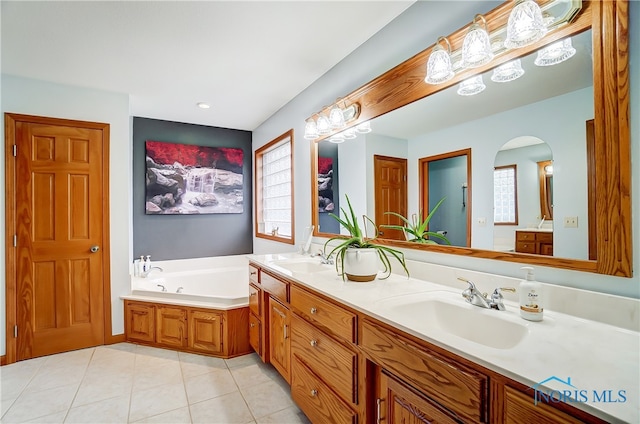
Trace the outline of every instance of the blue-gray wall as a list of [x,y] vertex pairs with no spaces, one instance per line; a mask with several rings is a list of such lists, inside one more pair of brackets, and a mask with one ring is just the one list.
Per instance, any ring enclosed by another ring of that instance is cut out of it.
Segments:
[[[467,194],[465,189],[464,196],[465,203],[463,207],[463,195],[462,184],[468,181],[467,172],[467,156],[463,155],[429,162],[429,211],[423,211],[423,217],[427,216],[442,198],[446,198],[431,219],[429,229],[431,231],[447,231],[446,236],[453,246],[467,246]],[[438,239],[433,239],[441,244]]]
[[[252,252],[252,165],[251,132],[144,118],[133,117],[133,258],[143,255],[151,255],[152,260],[163,260],[232,255]],[[145,215],[145,144],[146,140],[169,142],[202,146],[239,148],[243,150],[243,177],[244,205],[242,214],[164,215]]]

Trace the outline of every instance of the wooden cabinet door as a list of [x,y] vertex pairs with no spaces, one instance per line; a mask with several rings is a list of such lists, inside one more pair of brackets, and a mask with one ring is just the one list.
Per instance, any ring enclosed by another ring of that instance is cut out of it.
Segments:
[[288,309],[273,298],[269,296],[269,316],[270,362],[280,373],[284,377],[287,382],[290,382],[290,313]]
[[257,316],[261,316],[261,302],[260,302],[262,294],[262,290],[250,283],[249,288],[249,307],[252,313]]
[[155,307],[150,305],[134,303],[127,301],[125,305],[125,331],[127,340],[145,342],[151,343],[155,342]]
[[177,347],[185,347],[187,344],[187,313],[185,309],[181,308],[165,306],[158,306],[156,309],[156,343],[168,346]]
[[209,311],[190,310],[189,315],[189,338],[188,342],[189,348],[208,353],[214,353],[218,354],[223,352],[223,314]]
[[539,403],[535,405],[532,397],[509,387],[505,387],[504,398],[504,410],[503,423],[512,424],[545,423],[572,424],[581,423],[582,421],[556,409],[550,405],[545,403]]
[[251,346],[258,355],[262,356],[261,335],[261,323],[260,319],[256,317],[252,312],[249,319],[249,338]]
[[393,424],[452,423],[458,423],[463,421],[453,416],[446,410],[434,402],[423,395],[417,392],[401,381],[388,375],[384,371],[379,374],[380,380],[380,392],[376,402],[376,418],[378,423]]

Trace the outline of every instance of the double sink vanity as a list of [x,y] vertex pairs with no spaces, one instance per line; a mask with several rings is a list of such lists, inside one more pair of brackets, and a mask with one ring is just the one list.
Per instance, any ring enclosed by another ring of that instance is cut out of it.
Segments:
[[[448,267],[409,261],[410,271],[421,279],[393,274],[388,279],[365,283],[344,282],[331,264],[322,264],[320,258],[289,254],[250,256],[250,276],[251,344],[264,362],[272,364],[291,385],[292,397],[312,422],[401,422],[418,417],[429,422],[638,422],[640,339],[637,327],[638,301],[602,294],[605,305],[617,305],[615,313],[627,316],[627,328],[546,309],[543,322],[526,322],[518,315],[517,294],[505,293],[505,311],[481,308],[467,303],[461,295],[467,284],[456,280],[463,277],[476,282],[480,290],[490,292],[496,287],[515,286],[514,279]],[[563,298],[581,298],[586,309],[599,296],[578,290],[544,285],[555,299],[554,306],[564,302]]]

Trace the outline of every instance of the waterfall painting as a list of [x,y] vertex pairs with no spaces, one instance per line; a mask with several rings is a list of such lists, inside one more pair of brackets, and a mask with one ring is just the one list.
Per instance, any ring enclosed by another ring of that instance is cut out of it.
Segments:
[[146,140],[146,214],[192,214],[243,213],[243,150],[238,148],[210,147]]

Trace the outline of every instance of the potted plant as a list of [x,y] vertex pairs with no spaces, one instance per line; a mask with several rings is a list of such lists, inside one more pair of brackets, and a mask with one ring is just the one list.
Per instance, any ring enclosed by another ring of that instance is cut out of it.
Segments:
[[397,225],[381,225],[381,228],[388,228],[402,231],[413,236],[412,242],[430,244],[437,244],[432,238],[436,238],[441,240],[447,244],[451,244],[447,237],[441,234],[427,230],[430,220],[446,198],[444,196],[435,206],[424,220],[422,218],[422,211],[417,216],[414,213],[411,221],[399,214],[394,212],[385,212],[385,214],[393,215],[401,219],[405,224],[405,226]]
[[388,254],[396,259],[402,266],[407,275],[409,274],[403,253],[393,248],[373,243],[378,235],[378,229],[374,222],[364,214],[363,220],[364,226],[369,222],[374,226],[376,234],[373,238],[366,238],[365,232],[359,225],[354,211],[347,195],[345,195],[348,207],[348,213],[341,207],[343,219],[332,213],[328,215],[338,221],[349,233],[349,237],[339,236],[328,239],[324,246],[325,255],[329,243],[338,239],[339,244],[331,249],[328,255],[336,254],[335,266],[338,273],[340,265],[342,277],[357,282],[366,282],[374,280],[378,276],[379,264],[378,259],[383,263],[384,269],[382,279],[388,278],[391,273],[391,263]]

